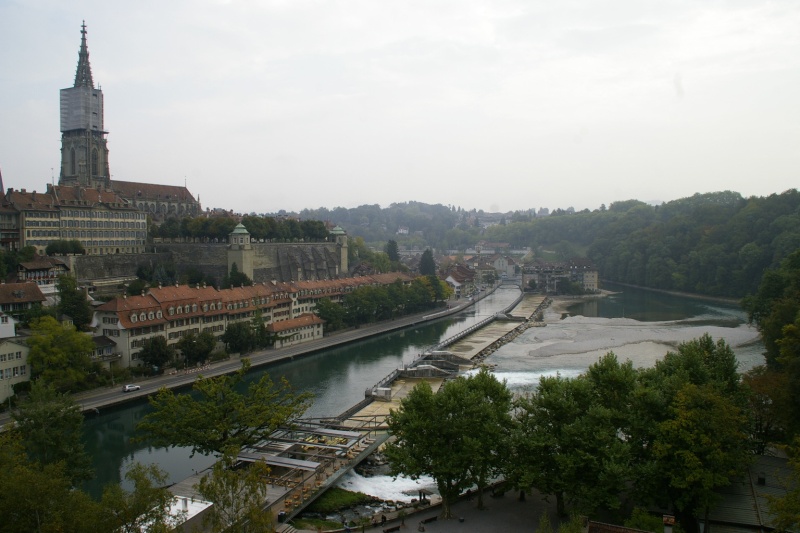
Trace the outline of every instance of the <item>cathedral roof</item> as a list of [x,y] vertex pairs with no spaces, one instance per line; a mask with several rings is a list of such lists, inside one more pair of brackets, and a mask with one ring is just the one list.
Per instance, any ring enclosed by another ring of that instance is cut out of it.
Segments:
[[122,196],[133,201],[142,200],[195,202],[195,199],[185,186],[176,186],[136,182],[120,181],[115,179],[111,183],[112,189]]
[[93,80],[89,60],[89,55],[86,38],[86,27],[85,20],[81,27],[81,47],[79,53],[79,60],[76,72],[74,87],[83,87],[94,88]]

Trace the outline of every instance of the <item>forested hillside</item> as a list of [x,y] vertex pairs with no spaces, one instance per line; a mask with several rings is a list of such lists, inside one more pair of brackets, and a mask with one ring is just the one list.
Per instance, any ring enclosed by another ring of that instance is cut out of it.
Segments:
[[730,191],[696,195],[655,206],[634,200],[612,203],[609,208],[573,214],[564,214],[488,228],[483,237],[489,240],[509,242],[515,247],[531,246],[534,250],[559,246],[587,250],[586,255],[595,263],[604,279],[661,289],[692,292],[714,296],[739,297],[756,292],[765,269],[777,267],[781,260],[800,247],[800,194],[796,189],[765,197],[744,198]]

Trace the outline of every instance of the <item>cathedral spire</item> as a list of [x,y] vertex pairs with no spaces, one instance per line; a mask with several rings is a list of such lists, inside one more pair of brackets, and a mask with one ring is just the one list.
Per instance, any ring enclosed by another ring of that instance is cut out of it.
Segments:
[[76,73],[74,87],[83,87],[94,88],[90,64],[89,61],[89,55],[86,38],[87,32],[85,22],[84,20],[81,27],[81,46],[79,54],[79,60]]

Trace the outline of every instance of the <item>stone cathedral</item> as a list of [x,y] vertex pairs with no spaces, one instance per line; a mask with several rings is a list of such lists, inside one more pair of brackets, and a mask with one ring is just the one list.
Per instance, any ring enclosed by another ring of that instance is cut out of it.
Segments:
[[104,125],[104,97],[100,86],[95,87],[90,64],[87,40],[87,30],[84,22],[81,27],[81,40],[77,68],[73,86],[60,90],[61,167],[59,181],[59,186],[75,186],[100,190],[111,190],[129,202],[133,206],[149,215],[155,220],[178,216],[195,216],[201,213],[200,204],[185,186],[177,186],[128,181],[112,180],[109,168],[109,153]]
[[110,177],[108,161],[107,133],[104,129],[103,118],[103,94],[101,89],[94,86],[90,64],[86,36],[86,27],[84,23],[81,28],[81,42],[77,69],[73,86],[60,90],[60,128],[62,136],[61,149],[61,167],[59,185],[76,185],[86,187],[105,189],[110,189]]

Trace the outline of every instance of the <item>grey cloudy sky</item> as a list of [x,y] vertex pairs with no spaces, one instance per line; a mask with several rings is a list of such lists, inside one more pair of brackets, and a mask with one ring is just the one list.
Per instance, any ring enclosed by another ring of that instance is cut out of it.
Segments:
[[0,0],[0,166],[6,187],[43,190],[60,165],[59,89],[73,85],[83,18],[86,22],[93,77],[104,91],[112,179],[183,185],[184,179],[206,207],[265,212],[418,200],[495,211],[547,207],[593,208],[618,200],[666,201],[700,192],[735,190],[746,196],[781,192],[800,184],[800,1],[420,0],[109,1]]

